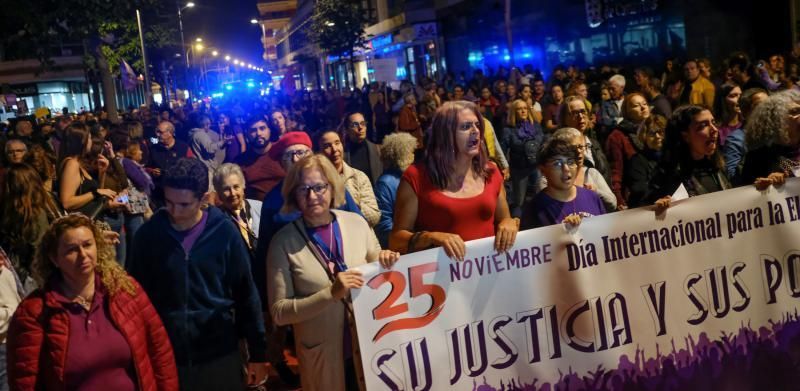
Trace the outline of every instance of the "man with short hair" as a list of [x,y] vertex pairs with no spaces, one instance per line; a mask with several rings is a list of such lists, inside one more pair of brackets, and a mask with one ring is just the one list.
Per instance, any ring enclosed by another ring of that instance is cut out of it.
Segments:
[[225,151],[229,140],[210,128],[211,120],[206,114],[200,114],[198,121],[199,127],[191,129],[189,133],[191,149],[194,155],[207,166],[210,175],[223,163],[225,156]]
[[[163,175],[164,194],[166,207],[158,211],[137,233],[134,240],[133,258],[129,265],[129,272],[144,288],[162,320],[173,347],[181,386],[185,390],[243,390],[246,384],[259,384],[267,375],[265,332],[260,300],[251,274],[248,251],[237,229],[217,207],[202,208],[208,198],[208,173],[205,165],[196,159],[181,159]],[[240,337],[246,339],[249,362],[247,366],[248,382],[244,381],[242,374],[242,359],[239,346]]]
[[737,53],[728,60],[729,71],[734,81],[740,86],[743,91],[754,88],[768,90],[767,86],[760,79],[756,73],[755,66],[751,64],[749,58],[744,53]]
[[24,141],[13,138],[6,141],[6,142],[3,148],[4,154],[3,163],[0,167],[0,192],[2,192],[6,175],[6,171],[9,164],[22,163],[26,154],[27,154],[28,148]]
[[612,99],[602,102],[600,117],[600,128],[598,132],[599,142],[604,143],[607,136],[623,119],[622,112],[622,104],[624,100],[624,91],[626,83],[625,77],[619,74],[615,74],[609,78],[608,90]]
[[672,113],[672,109],[671,104],[667,98],[661,93],[661,79],[652,75],[649,81],[642,90],[642,93],[647,97],[649,105],[652,107],[651,113],[661,115],[668,119],[669,119]]
[[531,97],[534,102],[541,104],[545,97],[545,93],[546,87],[544,80],[540,78],[536,78],[533,82],[532,87],[532,93]]
[[371,183],[375,184],[377,180],[383,172],[383,168],[380,158],[378,147],[367,139],[367,124],[364,115],[359,112],[354,112],[346,117],[342,124],[342,127],[345,134],[345,146],[344,159],[347,164],[365,173],[369,178]]
[[27,154],[28,148],[24,141],[20,139],[12,138],[7,141],[5,145],[5,155],[7,163],[22,163],[26,154]]
[[158,142],[149,148],[149,158],[146,164],[146,171],[152,176],[155,186],[155,190],[153,194],[153,200],[159,205],[163,199],[163,189],[161,185],[161,180],[162,174],[176,163],[180,158],[190,158],[194,157],[189,145],[175,138],[175,129],[173,124],[168,121],[162,121],[156,127],[155,132]]
[[31,121],[27,119],[21,119],[16,122],[15,128],[15,134],[17,137],[30,139],[32,137],[34,129],[33,130],[33,125]]
[[257,116],[249,119],[244,130],[247,144],[246,152],[238,157],[235,161],[241,168],[246,181],[245,196],[250,199],[261,200],[281,181],[285,174],[279,163],[271,158],[268,152],[272,146],[271,139],[271,130],[265,119]]
[[689,60],[684,65],[685,86],[684,91],[681,96],[681,102],[687,104],[698,105],[711,110],[714,106],[715,90],[714,84],[700,74],[700,71],[696,60]]

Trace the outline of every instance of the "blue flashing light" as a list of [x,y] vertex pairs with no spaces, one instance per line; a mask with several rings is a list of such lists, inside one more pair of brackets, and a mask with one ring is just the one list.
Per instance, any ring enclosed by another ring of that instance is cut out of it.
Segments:
[[255,87],[255,83],[253,82],[247,82],[246,85],[248,88],[253,88]]
[[407,77],[407,72],[405,68],[403,67],[398,67],[396,70],[396,77],[399,79],[403,79]]
[[222,92],[216,92],[211,94],[212,98],[222,98],[224,95],[224,93]]
[[523,58],[530,58],[532,57],[532,53],[526,52],[527,53],[523,53]]
[[510,56],[508,55],[504,55],[503,58],[505,61],[509,61],[510,60]]
[[226,85],[225,88],[226,90],[231,91],[233,88],[233,86],[229,84],[230,85]]

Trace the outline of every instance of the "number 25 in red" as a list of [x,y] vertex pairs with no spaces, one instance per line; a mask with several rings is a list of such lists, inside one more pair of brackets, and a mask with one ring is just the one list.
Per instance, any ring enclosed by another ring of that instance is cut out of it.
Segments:
[[[385,324],[373,338],[373,342],[394,331],[424,327],[435,319],[443,309],[446,296],[444,289],[439,285],[423,283],[423,275],[437,271],[439,266],[435,262],[413,266],[408,269],[410,284],[409,292],[411,298],[427,295],[431,297],[431,306],[425,313],[418,317],[396,319]],[[408,303],[394,304],[405,290],[406,284],[405,276],[397,271],[387,271],[372,278],[367,285],[376,290],[385,283],[390,284],[391,289],[387,297],[373,311],[373,319],[379,320],[408,312]]]

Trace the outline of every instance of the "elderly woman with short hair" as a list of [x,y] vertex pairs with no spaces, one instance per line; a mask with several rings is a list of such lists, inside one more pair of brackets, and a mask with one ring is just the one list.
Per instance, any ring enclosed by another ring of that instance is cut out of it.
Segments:
[[786,177],[793,177],[800,176],[800,159],[798,152],[800,145],[800,91],[789,90],[772,95],[765,101],[755,108],[748,120],[745,129],[745,139],[749,152],[746,154],[741,176],[742,183],[755,183],[757,187],[764,188],[771,184],[781,185]]
[[352,268],[377,260],[385,267],[391,267],[399,258],[399,253],[381,249],[373,232],[365,220],[357,214],[333,209],[343,204],[345,187],[342,179],[333,165],[324,155],[312,155],[304,158],[293,165],[288,173],[282,188],[285,201],[283,212],[301,211],[301,217],[281,229],[274,237],[268,251],[267,271],[268,303],[271,316],[277,325],[293,324],[303,390],[340,390],[365,389],[351,304],[349,300],[350,289],[363,287],[364,281],[361,272]]
[[403,173],[414,161],[414,153],[416,146],[416,140],[412,135],[405,133],[394,133],[385,137],[380,152],[384,170],[383,174],[379,178],[375,186],[375,195],[381,214],[380,220],[375,227],[376,234],[382,247],[388,247],[388,241],[393,225],[394,207],[398,188]]
[[246,199],[244,193],[246,185],[244,175],[240,167],[232,163],[224,163],[215,171],[212,181],[214,189],[220,202],[220,208],[239,230],[252,256],[257,246],[257,241],[260,223],[261,201]]

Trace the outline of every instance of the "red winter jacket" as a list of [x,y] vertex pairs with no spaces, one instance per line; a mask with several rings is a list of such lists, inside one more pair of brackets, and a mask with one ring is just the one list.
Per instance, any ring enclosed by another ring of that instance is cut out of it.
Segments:
[[[7,368],[9,385],[11,390],[65,390],[65,363],[69,334],[69,317],[65,309],[55,299],[50,283],[43,289],[36,290],[21,302],[10,323],[7,342],[8,355]],[[107,296],[112,321],[130,345],[136,371],[138,389],[144,391],[179,390],[177,370],[170,341],[161,321],[143,289],[134,281],[136,295],[132,296],[123,291]]]

